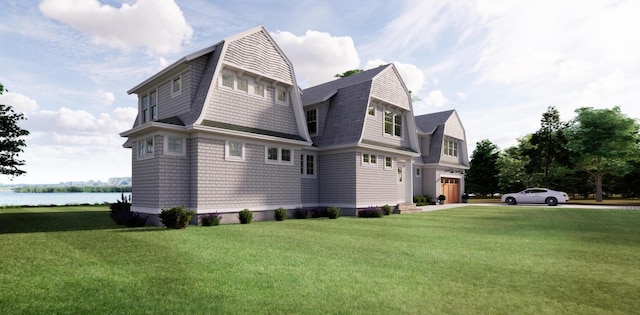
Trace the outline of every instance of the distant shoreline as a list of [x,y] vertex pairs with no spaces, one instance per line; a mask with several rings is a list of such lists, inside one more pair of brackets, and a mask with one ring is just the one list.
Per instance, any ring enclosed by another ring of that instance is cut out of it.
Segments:
[[27,186],[10,189],[17,193],[129,193],[133,190],[131,186]]

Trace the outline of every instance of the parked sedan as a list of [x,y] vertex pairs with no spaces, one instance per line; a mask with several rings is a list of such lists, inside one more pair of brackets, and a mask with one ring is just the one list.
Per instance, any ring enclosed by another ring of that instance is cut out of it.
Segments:
[[545,203],[550,206],[555,206],[559,203],[566,203],[569,199],[568,195],[564,192],[557,191],[545,188],[529,188],[517,193],[505,194],[501,196],[501,201],[510,205],[514,205],[520,203]]

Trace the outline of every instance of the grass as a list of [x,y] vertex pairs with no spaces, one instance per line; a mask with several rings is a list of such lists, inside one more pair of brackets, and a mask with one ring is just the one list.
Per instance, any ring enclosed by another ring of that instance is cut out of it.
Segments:
[[635,313],[640,307],[640,211],[585,210],[544,207],[494,207],[471,205],[456,209],[369,219],[344,217],[337,220],[318,219],[275,221],[170,230],[152,227],[131,229],[114,226],[105,207],[20,208],[0,209],[0,242],[2,249],[0,268],[0,314],[36,313],[187,314],[237,313],[391,314],[404,313],[559,313],[614,314]]

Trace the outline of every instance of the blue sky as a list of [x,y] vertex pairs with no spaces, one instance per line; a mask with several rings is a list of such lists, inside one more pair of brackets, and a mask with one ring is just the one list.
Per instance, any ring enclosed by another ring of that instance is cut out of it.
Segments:
[[29,118],[22,126],[31,131],[24,154],[27,175],[15,178],[0,177],[0,183],[53,183],[72,180],[106,180],[110,177],[131,176],[131,151],[120,146],[124,141],[117,133],[131,128],[136,112],[136,97],[125,92],[182,56],[216,43],[224,38],[263,24],[294,63],[298,81],[302,88],[334,79],[332,75],[354,68],[369,68],[394,61],[410,89],[422,99],[414,105],[415,115],[451,109],[458,111],[465,127],[471,153],[477,141],[488,138],[503,149],[515,144],[517,138],[537,130],[542,113],[550,106],[557,106],[564,121],[573,118],[575,109],[581,107],[609,108],[618,105],[629,117],[640,118],[640,38],[637,33],[640,28],[640,1],[525,1],[508,0],[426,1],[347,0],[333,1],[272,1],[140,0],[118,1],[76,0],[8,0],[0,6],[0,80],[10,92],[0,97],[1,103],[13,106]]

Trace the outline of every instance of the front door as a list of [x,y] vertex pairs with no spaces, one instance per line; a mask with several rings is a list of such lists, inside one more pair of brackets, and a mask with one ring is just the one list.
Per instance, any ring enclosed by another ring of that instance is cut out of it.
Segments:
[[441,177],[441,194],[445,195],[446,199],[446,203],[458,203],[460,196],[460,180],[457,178],[451,178]]
[[397,166],[397,188],[398,202],[402,203],[406,202],[406,185],[405,181],[407,180],[406,177],[406,165],[405,163],[401,163],[399,162]]

